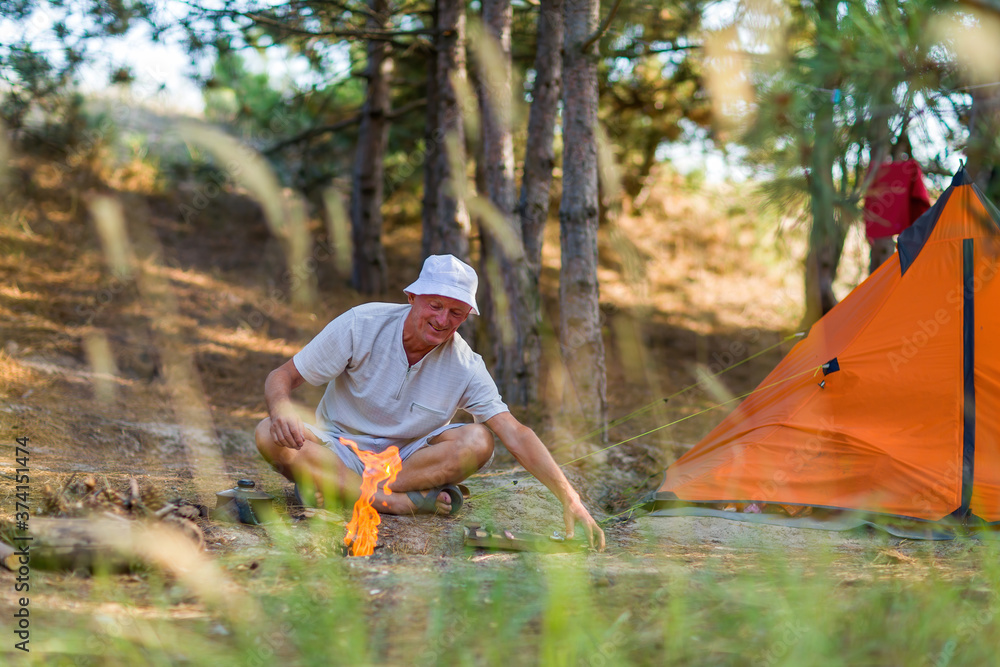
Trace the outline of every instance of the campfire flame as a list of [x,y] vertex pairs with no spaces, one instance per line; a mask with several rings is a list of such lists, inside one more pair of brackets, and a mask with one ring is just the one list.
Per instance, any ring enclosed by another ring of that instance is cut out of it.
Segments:
[[352,448],[365,466],[360,495],[354,506],[352,517],[348,525],[344,543],[352,556],[367,556],[373,553],[378,538],[378,526],[381,522],[379,514],[371,504],[380,482],[385,481],[383,490],[386,495],[391,494],[390,484],[394,482],[402,467],[398,447],[391,446],[381,454],[359,449],[356,443],[346,438],[340,438],[341,443]]

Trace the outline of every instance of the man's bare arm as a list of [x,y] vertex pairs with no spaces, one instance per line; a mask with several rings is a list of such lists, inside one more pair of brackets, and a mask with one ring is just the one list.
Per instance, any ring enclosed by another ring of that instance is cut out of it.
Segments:
[[591,545],[596,544],[602,551],[605,546],[604,533],[581,502],[579,495],[569,482],[556,462],[532,429],[522,424],[508,411],[497,415],[485,422],[488,427],[495,432],[514,457],[526,470],[537,478],[556,495],[563,505],[567,536],[572,537],[574,533],[574,521],[579,520],[583,525]]
[[265,399],[271,421],[270,432],[276,444],[293,449],[300,449],[306,440],[318,440],[311,432],[305,428],[291,400],[291,393],[305,381],[291,359],[269,374],[265,382]]

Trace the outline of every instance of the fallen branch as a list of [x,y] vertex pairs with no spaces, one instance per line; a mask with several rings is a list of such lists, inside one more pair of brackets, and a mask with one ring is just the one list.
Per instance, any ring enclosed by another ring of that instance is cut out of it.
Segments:
[[133,511],[141,509],[144,507],[141,499],[141,494],[137,480],[133,477],[129,477],[129,491],[126,508]]
[[[129,521],[108,512],[98,516],[83,518],[57,518],[31,517],[30,565],[37,569],[124,572],[150,562],[149,554],[155,551],[155,545],[162,534],[183,535],[193,550],[200,550],[204,540],[200,530],[195,523],[177,517],[167,516],[164,522]],[[17,557],[15,549],[0,541],[0,562],[10,569],[17,569]]]
[[12,571],[17,571],[18,561],[15,549],[9,545],[3,542],[0,542],[0,564]]
[[174,511],[178,509],[177,505],[169,503],[163,507],[155,512],[154,515],[157,518],[161,518]]

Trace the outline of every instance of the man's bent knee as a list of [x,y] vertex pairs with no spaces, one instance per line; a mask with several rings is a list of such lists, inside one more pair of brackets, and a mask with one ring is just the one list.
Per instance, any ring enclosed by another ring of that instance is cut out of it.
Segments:
[[460,446],[470,453],[469,457],[475,461],[476,470],[481,468],[492,458],[494,449],[494,436],[488,428],[481,424],[470,424],[460,428]]
[[493,433],[486,427],[477,423],[477,444],[475,445],[478,455],[478,461],[481,467],[491,460],[494,453],[495,441]]
[[271,424],[270,418],[266,418],[258,424],[255,433],[255,439],[258,450],[263,458],[280,472],[282,466],[288,465],[298,452],[297,450],[291,450],[275,442],[270,430]]
[[270,418],[266,418],[257,425],[255,432],[255,437],[256,445],[260,453],[266,457],[273,451],[274,442],[270,432],[270,428],[271,422]]

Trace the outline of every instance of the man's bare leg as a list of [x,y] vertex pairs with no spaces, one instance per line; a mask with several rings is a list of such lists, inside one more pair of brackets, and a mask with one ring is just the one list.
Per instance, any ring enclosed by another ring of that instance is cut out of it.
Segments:
[[[378,491],[373,498],[373,506],[382,513],[409,515],[415,512],[415,505],[405,494],[412,491],[424,491],[464,480],[488,461],[493,451],[493,435],[486,427],[479,424],[472,424],[445,431],[431,439],[426,446],[417,451],[406,460],[395,482],[390,485],[391,495]],[[311,487],[322,493],[325,498],[336,497],[346,504],[355,501],[359,495],[361,478],[343,463],[338,456],[307,431],[308,440],[299,451],[277,445],[271,437],[269,418],[258,424],[256,434],[257,446],[263,457],[281,474],[291,481]],[[443,492],[438,495],[437,512],[448,513],[451,509],[451,498]]]
[[[430,489],[461,482],[482,467],[492,455],[494,444],[492,432],[481,424],[470,424],[465,426],[450,429],[429,440],[428,445],[418,450],[405,461],[396,481],[389,486],[393,494],[386,495],[379,491],[373,500],[374,506],[381,512],[393,514],[412,514],[416,505],[404,494],[414,491],[424,492]],[[451,499],[447,493],[441,492],[437,500],[438,512],[447,513],[451,511]]]
[[352,470],[345,465],[336,454],[320,442],[311,431],[306,430],[307,440],[299,450],[287,448],[275,443],[270,434],[270,419],[265,419],[258,425],[255,435],[258,449],[263,457],[279,474],[309,490],[313,490],[322,494],[324,498],[337,498],[346,505],[352,503],[359,497],[361,478]]

